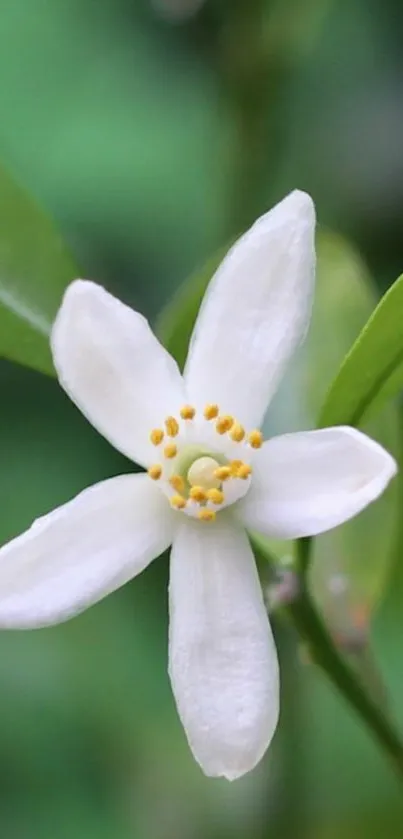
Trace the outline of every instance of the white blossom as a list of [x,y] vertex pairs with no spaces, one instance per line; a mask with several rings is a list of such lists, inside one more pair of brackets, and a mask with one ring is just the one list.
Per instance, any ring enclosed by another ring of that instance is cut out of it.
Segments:
[[140,474],[126,474],[97,484],[34,523],[28,531],[0,549],[0,626],[22,628],[44,626],[66,620],[113,591],[143,570],[156,557],[172,545],[169,594],[169,672],[178,709],[192,752],[206,774],[233,779],[252,769],[262,757],[276,729],[279,709],[279,680],[276,650],[246,529],[284,539],[318,534],[351,518],[381,494],[396,471],[395,461],[381,446],[353,428],[341,427],[283,435],[264,442],[259,427],[288,359],[306,333],[311,307],[315,267],[313,202],[305,193],[294,192],[254,224],[229,252],[210,283],[195,326],[183,375],[141,316],[92,282],[77,280],[68,287],[53,328],[52,351],[60,383],[89,421],[121,452],[147,470]]

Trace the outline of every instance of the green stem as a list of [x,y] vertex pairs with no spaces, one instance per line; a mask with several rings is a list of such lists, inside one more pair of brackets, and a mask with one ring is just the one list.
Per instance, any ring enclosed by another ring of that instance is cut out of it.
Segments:
[[288,606],[288,612],[299,633],[309,645],[310,650],[316,664],[318,664],[369,728],[383,750],[387,754],[403,783],[403,743],[391,723],[383,714],[372,699],[363,688],[353,671],[338,652],[327,629],[321,619],[306,587],[304,585],[296,601]]
[[[338,651],[334,644],[331,636],[317,610],[308,589],[307,575],[313,539],[298,539],[297,546],[297,558],[300,577],[300,590],[297,598],[285,608],[300,636],[308,644],[310,653],[314,661],[327,675],[329,679],[368,727],[381,748],[390,760],[399,778],[403,783],[403,743],[390,720],[385,716],[372,698],[367,692],[352,669]],[[274,561],[261,538],[250,535],[250,540],[259,565],[264,561],[273,565]]]
[[312,537],[306,537],[298,539],[297,543],[298,569],[301,576],[304,580],[306,579],[309,567],[312,544],[313,542]]

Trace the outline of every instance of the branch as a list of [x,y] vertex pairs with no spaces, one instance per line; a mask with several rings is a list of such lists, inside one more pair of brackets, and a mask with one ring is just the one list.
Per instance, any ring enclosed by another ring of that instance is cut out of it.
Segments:
[[[403,782],[403,742],[391,721],[386,717],[360,682],[353,670],[338,651],[313,601],[308,589],[306,576],[312,539],[302,539],[297,541],[298,555],[298,566],[300,573],[300,590],[297,598],[286,606],[285,610],[291,619],[301,638],[308,644],[311,656],[315,662],[324,672],[369,729],[383,751],[388,757],[401,781]],[[273,564],[273,559],[261,540],[250,536],[251,542],[257,558]]]

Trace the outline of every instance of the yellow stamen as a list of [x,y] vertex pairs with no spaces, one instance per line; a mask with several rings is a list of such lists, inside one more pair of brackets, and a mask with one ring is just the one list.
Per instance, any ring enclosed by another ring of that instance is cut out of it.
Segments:
[[156,428],[151,431],[150,436],[150,440],[153,445],[158,446],[162,441],[164,437],[164,432],[162,429]]
[[176,474],[175,474],[170,477],[169,482],[173,489],[174,489],[179,493],[183,493],[183,492],[185,488],[185,484],[184,480],[180,475]]
[[148,473],[149,477],[153,480],[157,480],[161,477],[162,471],[162,467],[158,464],[152,466],[148,469]]
[[244,463],[238,469],[236,475],[236,477],[245,480],[251,475],[252,471],[252,469],[248,464]]
[[244,462],[241,460],[234,460],[229,463],[232,475],[236,476],[238,471],[240,467],[244,465]]
[[196,413],[195,408],[190,405],[184,405],[180,410],[180,415],[183,420],[191,420],[194,418],[195,414]]
[[224,499],[224,494],[221,490],[214,488],[207,490],[206,496],[207,494],[207,499],[213,502],[214,504],[219,505],[223,503]]
[[195,501],[200,503],[205,501],[207,496],[205,490],[200,486],[194,486],[190,488],[189,496],[190,498]]
[[217,419],[216,426],[216,431],[221,435],[225,433],[231,429],[234,423],[234,418],[228,415],[223,415],[225,416],[221,416]]
[[248,434],[248,441],[249,443],[252,447],[257,449],[261,447],[263,442],[263,437],[262,433],[258,430],[254,430]]
[[177,446],[173,443],[169,443],[164,449],[164,455],[165,457],[170,459],[175,457],[177,453]]
[[244,439],[245,435],[245,431],[241,424],[237,422],[235,422],[230,431],[229,435],[232,440],[236,442],[240,442]]
[[169,437],[174,437],[178,435],[179,429],[179,425],[176,419],[172,416],[168,416],[165,421],[166,432]]
[[231,470],[229,466],[221,466],[214,471],[214,474],[217,479],[221,481],[224,481],[230,478],[231,474]]
[[204,415],[205,419],[209,420],[214,419],[218,416],[219,410],[219,409],[218,405],[214,404],[207,404],[205,407],[204,411]]
[[176,509],[184,509],[186,505],[186,499],[182,496],[178,494],[173,496],[172,496],[170,500],[171,506]]
[[214,521],[216,517],[216,512],[212,510],[204,508],[199,511],[197,515],[199,520],[209,522]]

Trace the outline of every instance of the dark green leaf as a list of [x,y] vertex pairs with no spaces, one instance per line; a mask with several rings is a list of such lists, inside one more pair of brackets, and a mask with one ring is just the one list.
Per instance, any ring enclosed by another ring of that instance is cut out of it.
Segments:
[[[354,249],[342,238],[326,232],[320,232],[317,239],[318,268],[315,299],[311,324],[306,341],[294,358],[268,413],[266,428],[267,434],[315,427],[317,416],[329,383],[335,375],[349,349],[374,309],[375,297],[366,267]],[[359,633],[369,618],[372,609],[383,592],[390,573],[398,501],[396,480],[377,502],[351,521],[315,539],[310,574],[311,585],[317,601],[336,633],[342,624],[347,634]],[[380,415],[365,421],[364,430],[395,455],[399,453],[397,408],[388,404]],[[290,551],[290,545],[284,542],[281,551],[276,545],[277,553],[281,555]]]
[[394,396],[402,389],[403,381],[403,277],[400,277],[384,296],[369,319],[344,360],[328,393],[320,415],[319,425],[324,426],[338,424],[361,425],[365,417],[381,409],[388,398]]
[[64,288],[78,273],[73,261],[48,217],[34,201],[4,170],[0,169],[0,355],[49,374],[54,373],[49,348],[49,334],[52,321],[59,305]]
[[182,370],[186,359],[189,342],[203,296],[210,280],[229,248],[226,247],[208,261],[202,269],[186,281],[160,315],[156,325],[156,332]]

